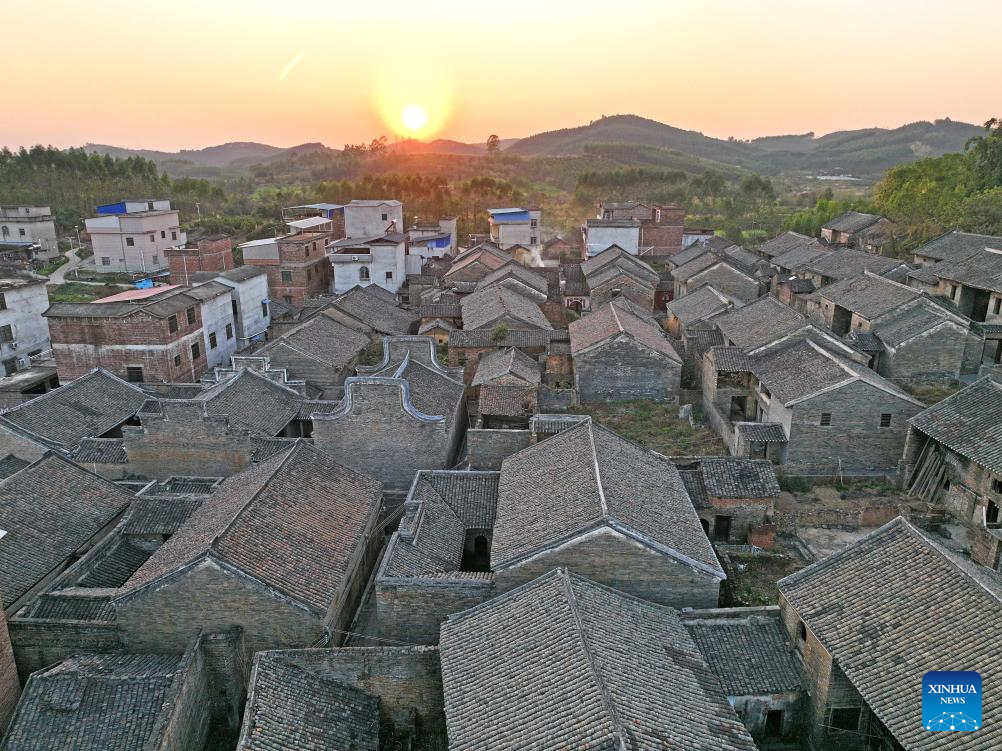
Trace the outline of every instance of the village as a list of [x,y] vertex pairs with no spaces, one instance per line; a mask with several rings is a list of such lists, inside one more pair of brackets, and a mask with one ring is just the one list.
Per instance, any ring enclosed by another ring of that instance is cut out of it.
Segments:
[[[186,233],[169,197],[97,205],[63,266],[46,278],[30,262],[60,256],[51,206],[0,206],[0,575],[0,748],[422,751],[556,749],[792,750],[992,749],[1002,747],[1002,649],[1002,238],[955,229],[915,248],[907,259],[881,253],[890,233],[885,217],[849,210],[811,236],[789,231],[745,248],[711,229],[687,227],[682,207],[643,201],[601,201],[577,232],[554,233],[533,204],[489,208],[487,234],[461,236],[456,217],[414,218],[394,198],[285,206],[273,236],[241,242],[226,234]],[[984,719],[978,734],[929,734],[922,721],[922,675],[937,670],[978,670],[984,678]],[[49,284],[119,285],[98,300],[49,302]]]

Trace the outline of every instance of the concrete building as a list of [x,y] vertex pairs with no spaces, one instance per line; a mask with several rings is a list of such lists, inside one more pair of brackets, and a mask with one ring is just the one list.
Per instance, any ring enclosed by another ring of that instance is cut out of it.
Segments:
[[305,300],[329,291],[331,283],[331,264],[327,254],[327,247],[331,236],[322,232],[300,232],[279,237],[248,241],[237,246],[242,250],[245,264],[264,268],[267,273],[269,296],[288,305],[302,306]]
[[96,207],[97,217],[86,219],[85,226],[91,240],[96,269],[100,271],[146,274],[168,268],[167,250],[185,245],[187,237],[180,227],[178,211],[171,208],[170,201],[166,199],[126,200]]
[[[194,287],[211,281],[230,288],[231,312],[235,330],[235,351],[239,351],[251,344],[265,339],[272,320],[268,292],[268,278],[266,270],[258,266],[246,265],[219,272],[205,271],[190,275],[190,282]],[[215,321],[215,331],[221,326],[228,339],[231,338],[226,326],[229,322],[222,313]]]
[[10,376],[31,366],[31,358],[41,354],[50,348],[49,324],[44,315],[49,303],[45,280],[6,272],[0,275],[0,367],[0,378]]
[[54,258],[59,254],[58,242],[54,220],[49,206],[29,205],[0,205],[0,245],[11,243],[27,243],[37,246],[34,256],[45,261]]
[[617,246],[631,255],[640,255],[640,247],[641,224],[639,220],[632,218],[623,219],[588,219],[583,228],[583,235],[586,252],[586,257],[590,258],[597,255],[612,246]]
[[345,237],[351,239],[368,238],[380,236],[390,233],[404,233],[405,229],[403,213],[403,204],[396,200],[354,200],[342,207],[344,217]]
[[632,255],[669,256],[682,251],[685,246],[683,222],[685,211],[680,207],[627,201],[623,202],[603,202],[599,204],[597,217],[587,221],[582,230],[587,257],[597,255],[612,245],[617,245]]
[[373,284],[395,294],[406,281],[408,252],[406,235],[396,232],[369,237],[358,236],[332,242],[328,247],[329,260],[332,268],[334,293],[341,294],[357,286],[366,287]]
[[496,209],[488,209],[490,232],[490,240],[504,250],[516,245],[521,245],[533,252],[541,250],[541,210],[534,208],[500,208]]

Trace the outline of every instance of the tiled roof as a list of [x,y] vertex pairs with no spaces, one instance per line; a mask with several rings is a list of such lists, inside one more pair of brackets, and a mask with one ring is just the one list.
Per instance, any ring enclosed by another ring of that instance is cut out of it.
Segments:
[[129,461],[124,448],[123,438],[84,438],[73,455],[76,462],[83,465],[90,464],[125,464]]
[[1002,248],[983,249],[983,251],[969,257],[952,261],[944,261],[933,266],[931,270],[940,278],[977,288],[989,290],[993,292],[1002,292]]
[[710,668],[719,679],[726,694],[731,697],[762,695],[801,690],[802,683],[799,671],[788,644],[788,638],[777,616],[765,614],[736,617],[740,610],[732,616],[717,618],[695,614],[690,618],[683,616],[683,622]]
[[471,385],[476,386],[499,380],[505,383],[524,382],[530,384],[538,384],[541,379],[540,367],[537,361],[516,348],[510,347],[502,349],[492,350],[484,353],[479,359],[476,372]]
[[585,277],[580,263],[564,264],[561,268],[561,272],[564,278],[563,294],[566,296],[586,296],[590,295],[590,289]]
[[0,479],[6,478],[19,471],[25,467],[30,465],[31,462],[20,458],[12,454],[8,454],[0,460]]
[[376,751],[379,747],[379,700],[374,696],[326,675],[322,667],[308,667],[283,652],[261,652],[256,655],[237,751],[277,751],[281,749],[298,749],[302,751],[348,750],[353,751]]
[[204,403],[207,414],[216,417],[226,417],[232,427],[249,431],[253,434],[271,437],[278,435],[298,414],[300,402],[304,399],[300,394],[251,370],[243,369],[233,376],[206,390],[196,401]]
[[724,262],[722,258],[713,252],[707,251],[681,266],[677,266],[672,272],[672,276],[675,281],[683,282],[693,275],[706,269],[713,265]]
[[333,301],[332,306],[383,334],[408,334],[418,321],[417,316],[412,312],[405,311],[391,304],[378,295],[373,293],[369,288],[355,287]]
[[722,333],[725,339],[732,341],[735,345],[747,349],[753,349],[776,340],[801,328],[807,323],[807,319],[794,309],[771,296],[766,296],[740,308],[724,313],[713,318],[712,322]]
[[502,464],[497,517],[492,545],[492,558],[495,568],[505,566],[587,530],[610,526],[646,545],[715,575],[723,575],[676,468],[667,458],[625,440],[605,428],[588,421],[506,458]]
[[520,751],[527,749],[574,749],[578,751],[658,751],[662,749],[732,751],[754,751],[755,745],[724,696],[720,686],[674,611],[593,583],[559,569],[472,609],[450,617],[442,626],[440,643],[446,718],[451,750]]
[[479,290],[461,300],[463,323],[465,329],[476,329],[492,326],[497,319],[506,318],[514,322],[508,324],[509,328],[525,327],[546,330],[553,328],[536,302],[508,288],[495,286]]
[[512,259],[512,255],[490,244],[482,244],[466,251],[461,252],[454,260],[449,270],[445,275],[447,279],[457,272],[475,263],[484,268],[484,274],[501,267]]
[[127,508],[132,496],[114,484],[53,453],[48,453],[40,459],[0,482],[0,525],[6,532],[0,543],[0,579],[3,583],[4,600],[7,605],[22,596],[74,554]]
[[794,246],[782,253],[773,257],[770,262],[773,266],[790,271],[797,271],[813,260],[831,252],[830,248],[813,239],[806,243]]
[[702,357],[710,348],[718,346],[723,346],[723,338],[719,330],[715,329],[704,329],[686,330],[685,337],[686,345],[687,349],[691,348],[698,357]]
[[867,332],[857,329],[850,332],[846,337],[846,341],[854,348],[862,352],[879,352],[885,349],[880,339],[875,333]]
[[773,464],[769,460],[734,457],[705,457],[700,460],[700,467],[707,493],[711,496],[721,498],[766,498],[779,496],[780,490]]
[[482,289],[502,282],[507,279],[513,279],[544,295],[548,292],[548,280],[538,272],[532,270],[515,261],[511,261],[487,274],[477,284],[477,289]]
[[753,358],[747,355],[741,347],[733,347],[715,346],[710,348],[712,351],[717,372],[733,373],[750,372],[753,370]]
[[877,318],[919,297],[921,293],[917,290],[868,272],[836,282],[821,289],[819,295],[837,305],[870,320]]
[[63,590],[44,593],[33,602],[23,614],[24,617],[34,619],[71,620],[93,622],[114,622],[117,618],[111,602],[111,593],[107,590],[102,591],[92,590],[81,597],[81,589],[77,588],[73,590]]
[[76,447],[83,438],[101,436],[135,415],[148,397],[142,390],[103,370],[98,369],[2,414],[0,420],[38,437],[50,445],[71,449]]
[[946,322],[951,321],[960,325],[948,312],[931,302],[924,302],[923,304],[911,306],[907,308],[889,313],[874,326],[873,333],[884,346],[896,347]]
[[788,438],[782,425],[777,423],[762,423],[740,422],[735,424],[736,430],[744,437],[745,441],[785,443],[788,442]]
[[860,276],[866,271],[881,275],[887,275],[896,270],[900,270],[903,276],[909,268],[905,262],[897,259],[872,254],[861,251],[844,248],[834,250],[810,260],[803,264],[803,270],[828,278],[840,280]]
[[456,330],[456,325],[448,319],[442,319],[436,318],[421,324],[418,329],[418,334],[426,334],[437,329],[449,332]]
[[627,252],[618,246],[615,245],[588,259],[580,265],[583,273],[590,284],[593,277],[606,267],[615,266],[619,267],[624,273],[628,273],[640,280],[647,280],[651,286],[656,285],[658,280],[658,273],[649,265],[637,257]]
[[181,667],[181,658],[173,655],[121,655],[94,654],[71,657],[58,664],[33,674],[26,685],[6,739],[5,748],[12,750],[72,748],[76,751],[101,751],[137,749],[159,746],[154,739],[166,728],[158,721],[162,713],[169,713],[173,707],[168,701],[172,685]]
[[882,217],[878,215],[864,213],[853,211],[847,211],[834,218],[823,225],[823,229],[829,229],[840,232],[854,233],[863,230],[879,221]]
[[690,262],[703,255],[712,255],[711,248],[701,242],[697,242],[691,246],[671,256],[668,260],[669,265],[674,269],[684,266]]
[[496,340],[491,329],[482,329],[474,330],[464,329],[449,332],[449,347],[546,347],[557,332],[551,330],[515,329],[508,329],[504,337]]
[[402,359],[392,359],[385,369],[374,372],[373,376],[402,378],[408,381],[411,404],[425,415],[444,417],[447,428],[451,429],[457,408],[465,397],[465,386],[440,369],[433,369],[407,356],[406,364]]
[[317,364],[337,370],[341,370],[351,363],[369,343],[369,337],[321,313],[300,325],[255,353],[270,356],[272,368],[287,368],[292,377],[303,377],[311,366]]
[[527,416],[532,413],[531,403],[537,388],[516,385],[486,384],[480,387],[478,410],[482,416],[513,417]]
[[151,551],[133,544],[123,538],[117,538],[112,544],[105,547],[93,560],[89,570],[78,580],[77,587],[115,589],[122,586],[132,575],[151,555]]
[[956,261],[971,257],[981,252],[987,247],[1002,248],[1002,236],[983,235],[957,231],[953,231],[944,234],[916,248],[912,251],[914,255],[933,259],[937,261]]
[[293,448],[227,479],[126,584],[127,595],[206,556],[220,560],[323,614],[351,572],[348,567],[358,546],[364,544],[364,531],[379,511],[382,487],[375,480],[339,465],[325,453],[304,442],[297,442]]
[[1002,385],[986,376],[911,418],[910,423],[925,434],[950,449],[997,474],[1002,474]]
[[811,242],[813,238],[792,231],[788,231],[763,243],[756,249],[759,253],[770,258],[780,255],[794,248]]
[[422,319],[429,318],[461,318],[461,306],[457,303],[430,303],[419,306],[414,312]]
[[[905,748],[946,751],[1002,747],[1002,703],[984,701],[983,727],[975,733],[930,733],[922,727],[922,702],[915,699],[924,674],[931,670],[974,670],[982,674],[984,697],[1002,693],[1002,651],[990,640],[1002,621],[999,575],[943,550],[900,516],[842,551],[778,581],[780,591],[883,724]],[[913,691],[902,691],[902,686],[914,686]]]
[[642,318],[614,299],[613,301],[570,323],[568,327],[571,340],[571,353],[576,355],[602,342],[624,334],[642,345],[663,355],[676,362],[681,362],[681,358],[664,332],[653,320]]
[[693,504],[694,508],[698,509],[711,507],[707,493],[702,471],[698,469],[679,469],[679,474]]
[[198,496],[182,497],[150,497],[141,494],[132,501],[129,513],[121,529],[123,535],[173,535],[202,504],[203,498]]

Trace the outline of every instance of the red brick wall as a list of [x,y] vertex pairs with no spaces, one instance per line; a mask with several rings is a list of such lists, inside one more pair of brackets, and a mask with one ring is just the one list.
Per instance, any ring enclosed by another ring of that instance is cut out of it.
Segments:
[[[331,263],[325,255],[313,258],[312,253],[308,263],[283,263],[278,266],[264,266],[267,273],[269,294],[271,298],[284,301],[287,296],[292,305],[302,305],[305,298],[314,297],[329,290],[331,275]],[[289,281],[283,280],[283,272],[292,277]]]
[[20,694],[20,686],[4,613],[2,603],[0,603],[0,740],[5,736],[7,727],[16,705]]
[[227,236],[211,239],[199,240],[196,248],[187,248],[171,249],[166,251],[171,276],[170,280],[172,284],[188,284],[190,275],[200,271],[222,272],[231,269],[235,266],[233,255],[231,238]]
[[645,224],[641,228],[640,246],[645,247],[655,247],[673,250],[681,250],[683,238],[683,227],[681,222],[677,225],[665,225]]
[[[144,381],[188,382],[198,379],[206,370],[206,353],[202,333],[201,310],[195,305],[195,324],[188,324],[185,309],[178,312],[178,331],[170,333],[168,320],[154,317],[142,312],[120,318],[64,317],[49,317],[50,337],[60,380],[74,379],[97,367],[101,367],[123,378],[127,378],[127,367],[144,367]],[[200,342],[200,358],[193,363],[191,357],[191,343]],[[174,356],[180,356],[180,365],[174,365]]]

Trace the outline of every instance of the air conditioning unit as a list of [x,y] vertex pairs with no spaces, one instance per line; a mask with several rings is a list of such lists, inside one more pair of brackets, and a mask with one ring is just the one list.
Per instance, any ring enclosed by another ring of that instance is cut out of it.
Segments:
[[10,351],[11,350],[15,350],[18,348],[18,344],[16,341],[12,341],[8,343]]

